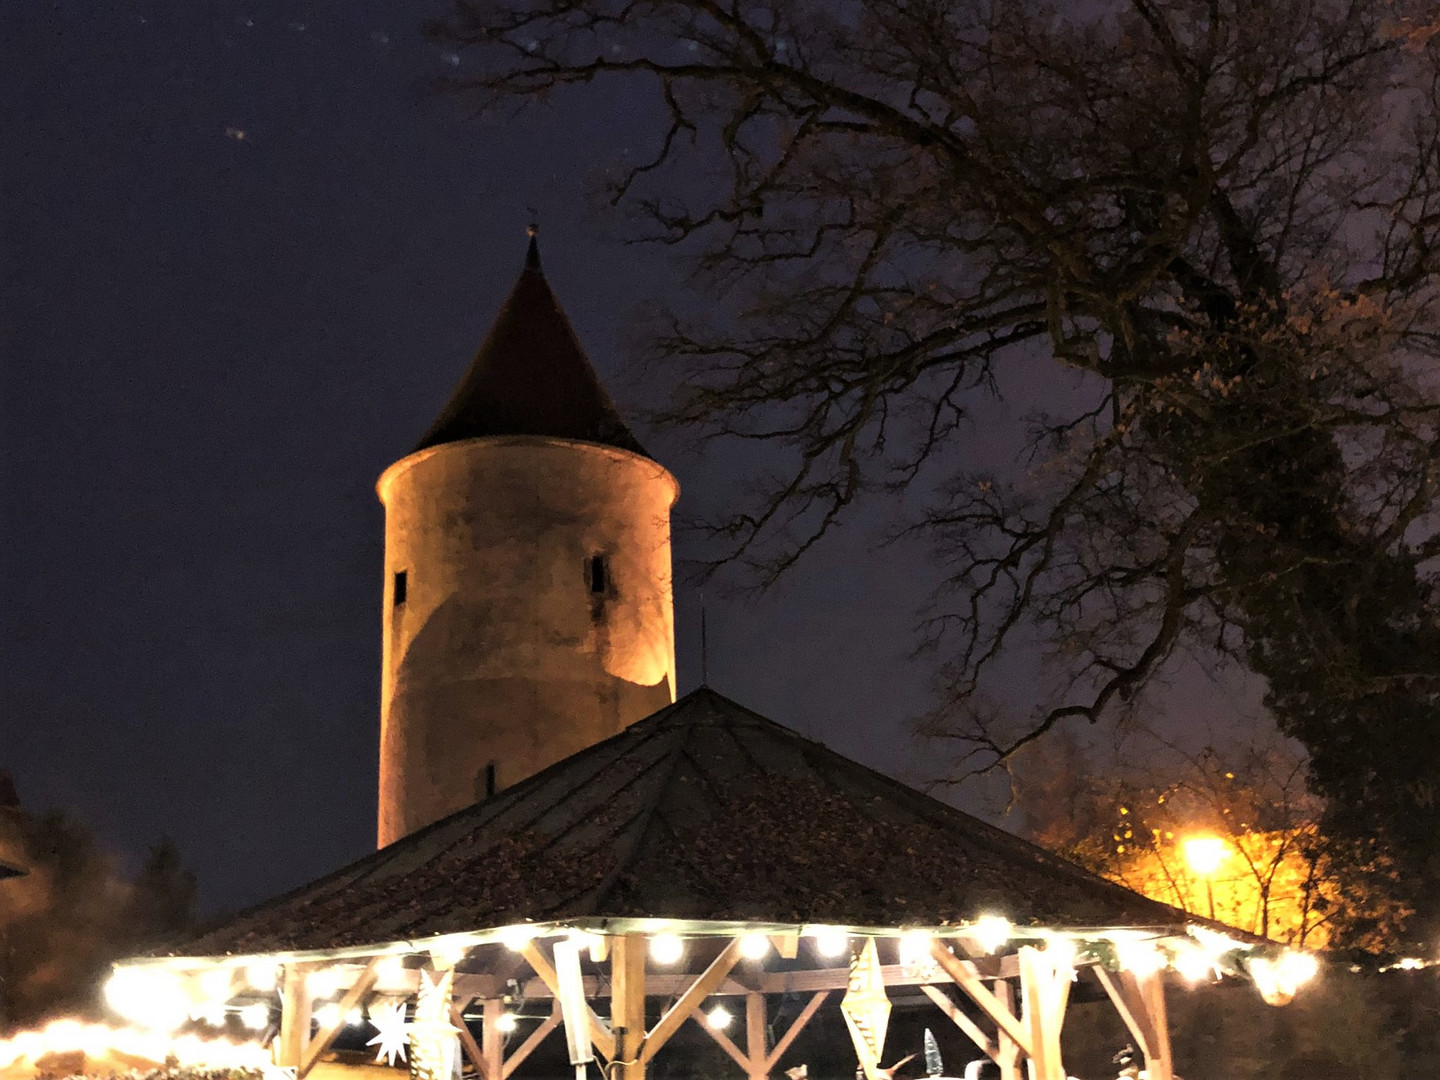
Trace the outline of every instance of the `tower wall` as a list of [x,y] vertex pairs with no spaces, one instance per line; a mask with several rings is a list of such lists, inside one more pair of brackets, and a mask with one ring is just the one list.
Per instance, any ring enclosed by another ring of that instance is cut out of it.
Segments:
[[[679,485],[668,471],[643,455],[592,443],[535,436],[493,436],[447,443],[412,454],[387,469],[377,486],[386,511],[386,579],[383,647],[379,817],[378,838],[381,846],[486,796],[489,782],[502,789],[614,733],[676,699],[670,520]],[[399,574],[404,573],[404,602],[395,602]]]

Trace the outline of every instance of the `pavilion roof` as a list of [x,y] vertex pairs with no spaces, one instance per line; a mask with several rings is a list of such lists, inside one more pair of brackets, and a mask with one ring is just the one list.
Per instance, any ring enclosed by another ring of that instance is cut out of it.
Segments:
[[335,950],[501,927],[526,921],[587,923],[640,918],[868,927],[941,926],[1002,914],[1019,928],[1180,928],[1190,920],[1184,913],[1136,894],[828,749],[703,687],[617,735],[309,885],[230,918],[177,950],[191,956]]
[[537,242],[532,235],[524,267],[471,364],[434,423],[416,446],[416,451],[442,444],[483,436],[537,435],[601,443],[645,455],[646,451],[630,431],[596,373],[541,269]]

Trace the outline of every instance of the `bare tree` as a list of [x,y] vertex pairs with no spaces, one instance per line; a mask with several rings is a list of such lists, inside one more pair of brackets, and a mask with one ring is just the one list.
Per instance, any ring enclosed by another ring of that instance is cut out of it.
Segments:
[[[949,660],[948,693],[930,731],[960,741],[967,771],[994,768],[1062,722],[1112,717],[1183,647],[1233,657],[1264,677],[1279,725],[1309,748],[1312,785],[1330,800],[1330,827],[1345,835],[1383,834],[1433,899],[1440,894],[1440,628],[1435,609],[1437,247],[1440,243],[1440,44],[1429,6],[1389,0],[1104,0],[1081,6],[1016,0],[457,0],[433,31],[469,54],[462,85],[492,101],[528,99],[609,77],[650,89],[669,111],[653,157],[621,173],[611,194],[639,215],[642,236],[683,248],[718,301],[712,324],[672,319],[656,350],[682,366],[682,391],[667,419],[713,434],[780,444],[791,467],[754,503],[715,526],[723,560],[749,561],[765,581],[791,565],[865,493],[927,482],[935,497],[922,522],[946,563],[950,586],[929,632]],[[990,476],[955,468],[951,450],[978,400],[1023,392],[1009,371],[1038,357],[1082,376],[1069,413],[1035,417],[1026,468]],[[997,712],[984,693],[1002,659],[1039,638],[1052,646],[1066,689],[1028,716]]]

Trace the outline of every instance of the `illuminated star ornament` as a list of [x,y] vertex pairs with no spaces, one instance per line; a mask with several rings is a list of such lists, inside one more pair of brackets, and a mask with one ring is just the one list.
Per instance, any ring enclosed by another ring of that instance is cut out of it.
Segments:
[[841,1008],[861,1065],[867,1077],[874,1080],[880,1075],[879,1061],[883,1050],[891,1005],[885,992],[883,977],[874,939],[868,937],[863,948],[852,958],[846,994],[841,1002]]
[[451,1024],[451,1011],[454,970],[450,968],[432,982],[430,972],[423,971],[413,1021],[409,1026],[410,1070],[415,1080],[450,1080],[459,1073],[458,1029]]
[[377,1034],[367,1042],[367,1046],[378,1044],[376,1061],[393,1066],[398,1055],[404,1061],[409,1033],[409,1026],[406,1021],[406,1006],[403,1001],[395,1004],[371,1008],[370,1021],[377,1030]]

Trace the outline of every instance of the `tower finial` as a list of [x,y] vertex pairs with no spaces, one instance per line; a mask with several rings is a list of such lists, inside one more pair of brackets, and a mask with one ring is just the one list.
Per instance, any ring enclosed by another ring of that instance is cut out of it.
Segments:
[[529,242],[525,264],[526,271],[541,271],[538,245],[538,235],[539,231],[538,212],[535,207],[528,207],[530,214],[530,222],[526,230]]

